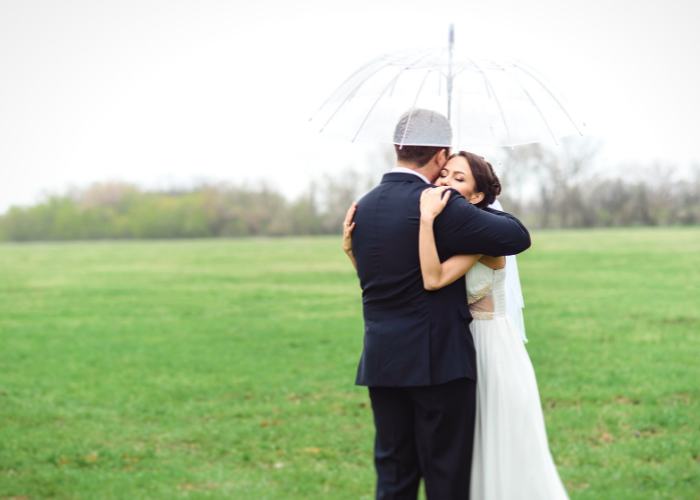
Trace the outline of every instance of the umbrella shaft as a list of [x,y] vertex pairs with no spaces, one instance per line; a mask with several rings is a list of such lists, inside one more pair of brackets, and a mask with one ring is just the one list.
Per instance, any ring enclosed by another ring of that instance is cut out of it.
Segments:
[[449,33],[449,64],[448,68],[447,89],[447,118],[451,123],[451,114],[452,94],[453,86],[452,63],[453,54],[454,34],[454,24],[450,24]]

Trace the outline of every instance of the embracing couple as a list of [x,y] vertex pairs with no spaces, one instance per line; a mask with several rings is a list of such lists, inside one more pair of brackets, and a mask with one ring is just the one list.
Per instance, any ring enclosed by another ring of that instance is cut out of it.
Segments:
[[[398,164],[373,190],[350,208],[345,223],[344,248],[357,270],[363,292],[364,346],[355,384],[369,387],[376,431],[374,458],[378,477],[376,498],[386,500],[415,500],[423,477],[428,500],[561,500],[568,499],[550,454],[534,371],[515,324],[507,314],[505,300],[505,256],[521,253],[530,246],[530,234],[514,216],[488,208],[500,192],[500,183],[490,164],[479,156],[462,151],[450,157],[449,148],[417,145],[396,146]],[[451,128],[446,118],[430,110],[415,110],[401,118],[393,135],[398,145],[408,129],[427,128],[442,143],[451,144]]]

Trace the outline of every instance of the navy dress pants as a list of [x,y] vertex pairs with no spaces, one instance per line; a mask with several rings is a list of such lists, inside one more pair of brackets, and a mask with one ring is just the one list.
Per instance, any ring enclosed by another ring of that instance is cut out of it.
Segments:
[[460,378],[441,385],[413,387],[369,387],[376,431],[375,446],[375,464],[378,476],[376,495],[377,500],[416,500],[421,477],[423,477],[428,500],[468,500],[474,435],[476,395],[476,381],[465,378]]

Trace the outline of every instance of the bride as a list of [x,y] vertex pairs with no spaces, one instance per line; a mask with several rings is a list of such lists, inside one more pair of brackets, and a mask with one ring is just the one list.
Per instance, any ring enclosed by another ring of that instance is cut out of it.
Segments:
[[[437,290],[452,283],[466,273],[468,305],[474,319],[471,328],[477,355],[477,408],[470,497],[476,500],[564,500],[568,498],[550,454],[535,374],[520,333],[506,309],[506,258],[477,255],[458,255],[440,263],[433,234],[433,222],[446,205],[450,195],[449,189],[453,188],[478,208],[485,208],[494,202],[501,189],[499,180],[490,164],[479,156],[463,151],[451,156],[436,183],[440,187],[425,189],[420,202],[421,214],[419,243],[420,261],[424,285],[427,290]],[[353,206],[349,211],[345,226],[344,247],[352,259],[351,242]]]

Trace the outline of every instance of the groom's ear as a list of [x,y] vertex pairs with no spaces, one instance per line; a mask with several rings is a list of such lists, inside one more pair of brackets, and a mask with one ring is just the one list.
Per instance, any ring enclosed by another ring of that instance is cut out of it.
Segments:
[[438,152],[437,156],[436,161],[441,170],[447,162],[447,160],[449,153],[447,149],[442,149]]

